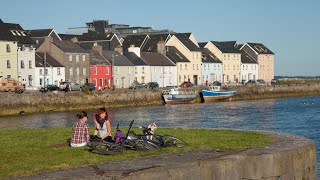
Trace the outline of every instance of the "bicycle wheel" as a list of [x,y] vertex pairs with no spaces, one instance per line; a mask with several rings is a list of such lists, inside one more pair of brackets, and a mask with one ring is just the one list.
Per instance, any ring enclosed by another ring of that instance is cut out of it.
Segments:
[[160,138],[163,140],[163,147],[176,147],[183,148],[189,145],[184,141],[172,136],[168,135],[164,135]]
[[146,140],[138,139],[134,141],[134,147],[136,150],[147,151],[158,151],[160,150],[159,146],[150,141]]
[[97,142],[95,142],[91,144],[91,146],[93,149],[94,150],[98,153],[106,155],[113,155],[122,154],[124,150],[123,151],[123,147],[117,144],[109,143]]

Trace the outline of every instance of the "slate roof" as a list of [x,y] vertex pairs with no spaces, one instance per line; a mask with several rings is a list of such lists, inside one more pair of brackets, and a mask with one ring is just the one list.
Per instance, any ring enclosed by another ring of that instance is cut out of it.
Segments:
[[128,37],[127,35],[125,39],[124,37],[123,48],[123,50],[126,51],[127,51],[127,50],[131,45],[135,45],[135,47],[141,47],[144,41],[148,36],[149,35],[128,35]]
[[134,64],[128,60],[125,56],[116,51],[102,51],[102,55],[111,63],[112,63],[112,54],[114,58],[114,66],[134,66]]
[[123,54],[125,55],[124,56],[132,63],[136,66],[141,66],[139,65],[143,66],[148,65],[147,63],[143,61],[144,60],[139,57],[133,52],[127,52]]
[[202,42],[198,43],[198,44],[201,49],[205,47],[204,46],[209,42]]
[[236,41],[220,41],[222,42],[215,41],[211,41],[211,43],[212,43],[223,53],[241,53],[239,49],[238,50],[237,45]]
[[[56,67],[65,67],[55,59],[49,54],[47,52],[46,57],[46,67],[51,67],[49,66]],[[44,67],[44,53],[36,52],[35,55],[35,61],[36,67]]]
[[151,34],[153,35],[149,35],[150,39],[149,37],[145,44],[141,50],[141,52],[157,52],[157,43],[161,41],[165,42],[170,35],[171,34]]
[[0,40],[11,41],[18,41],[16,37],[12,34],[6,25],[2,23],[0,23]]
[[260,43],[246,43],[253,48],[258,54],[274,54],[272,51],[262,44]]
[[153,66],[174,66],[176,65],[165,56],[163,54],[150,52],[141,52],[141,57],[148,65]]
[[90,65],[111,65],[111,63],[103,56],[98,52],[96,51],[90,51]]
[[54,40],[53,43],[55,45],[60,49],[65,52],[76,53],[88,53],[88,51],[87,51],[81,47],[76,43],[72,42],[74,41],[66,40],[58,41],[60,40]]
[[67,34],[58,34],[61,39],[64,40],[71,40],[72,38],[77,37],[77,38],[82,35]]
[[241,63],[242,63],[257,64],[256,60],[252,57],[243,50],[239,50],[241,51]]
[[36,30],[28,30],[28,35],[31,37],[48,37],[53,30],[54,29],[38,29]]
[[169,59],[175,63],[180,62],[190,62],[176,47],[172,46],[167,46],[167,50],[166,55]]
[[82,35],[63,34],[59,34],[60,38],[64,39],[65,40],[70,40],[75,37],[77,37],[77,38],[79,42],[82,41],[99,41],[97,40],[101,41],[105,40],[106,41],[111,41],[113,36],[114,36],[114,33],[105,34],[91,33],[86,33]]
[[190,51],[200,51],[199,47],[192,42],[189,38],[191,34],[192,33],[178,33],[176,34],[172,34],[175,36],[179,39],[179,41],[183,43]]
[[204,49],[201,49],[202,57],[202,62],[205,63],[222,63],[211,51],[206,48],[202,48]]
[[24,31],[22,27],[18,24],[8,23],[0,23],[0,40],[17,41],[18,41],[18,44],[35,44],[32,39],[28,36],[26,31]]

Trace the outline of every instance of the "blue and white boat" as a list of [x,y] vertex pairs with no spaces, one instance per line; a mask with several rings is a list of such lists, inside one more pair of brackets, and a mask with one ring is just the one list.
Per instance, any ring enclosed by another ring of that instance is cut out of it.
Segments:
[[182,91],[178,88],[173,88],[171,89],[165,91],[164,90],[162,95],[164,100],[166,104],[174,104],[189,103],[193,101],[196,98],[196,94],[192,92],[186,92]]
[[227,100],[236,95],[236,91],[224,91],[220,90],[220,86],[209,86],[209,89],[204,89],[201,91],[203,98],[205,102],[216,101],[223,100]]

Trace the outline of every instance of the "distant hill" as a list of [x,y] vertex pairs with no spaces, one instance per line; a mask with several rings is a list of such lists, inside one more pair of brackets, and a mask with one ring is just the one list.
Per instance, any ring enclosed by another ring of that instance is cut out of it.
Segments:
[[292,79],[320,79],[320,76],[274,76],[275,79],[281,79],[285,78]]

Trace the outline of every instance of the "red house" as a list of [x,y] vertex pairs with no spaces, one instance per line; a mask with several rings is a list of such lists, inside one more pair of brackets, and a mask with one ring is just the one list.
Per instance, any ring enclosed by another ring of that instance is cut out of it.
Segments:
[[94,84],[96,88],[96,90],[101,90],[103,89],[112,87],[112,68],[111,64],[102,54],[102,46],[96,45],[94,45],[90,54],[90,82]]

